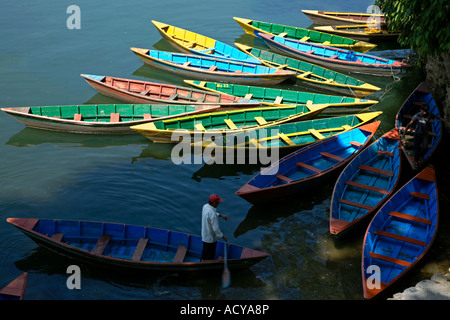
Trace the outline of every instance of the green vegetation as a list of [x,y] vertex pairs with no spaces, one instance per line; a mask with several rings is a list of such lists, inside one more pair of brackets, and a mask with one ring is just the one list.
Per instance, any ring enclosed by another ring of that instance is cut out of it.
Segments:
[[450,15],[450,2],[447,0],[376,0],[376,4],[380,7],[382,12],[387,16],[389,30],[400,30],[401,32],[398,41],[401,45],[408,46],[413,49],[419,54],[419,58],[424,58],[429,55],[439,54],[450,50],[450,24],[447,22]]

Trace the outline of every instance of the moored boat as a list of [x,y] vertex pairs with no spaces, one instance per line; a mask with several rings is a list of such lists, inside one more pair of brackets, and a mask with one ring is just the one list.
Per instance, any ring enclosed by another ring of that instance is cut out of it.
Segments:
[[0,290],[0,300],[23,300],[26,288],[28,277],[28,273],[24,272]]
[[271,67],[280,68],[291,70],[297,73],[297,80],[303,85],[322,91],[328,91],[345,95],[346,96],[363,98],[382,89],[365,82],[341,73],[313,64],[275,53],[241,44],[235,43],[236,47],[260,60],[266,65]]
[[336,25],[359,24],[375,24],[385,25],[385,15],[378,13],[363,13],[341,12],[336,12],[317,10],[301,10],[305,15],[315,23],[321,25]]
[[383,29],[373,28],[369,25],[349,25],[347,26],[322,26],[314,27],[314,29],[318,31],[350,38],[357,40],[370,42],[377,43],[379,42],[396,41],[401,32],[394,32]]
[[332,35],[330,33],[295,27],[260,21],[234,17],[233,19],[243,28],[246,33],[257,37],[257,32],[262,32],[268,34],[284,37],[305,42],[317,43],[328,46],[361,52],[366,52],[377,46],[370,43],[355,40],[347,37]]
[[233,83],[255,85],[275,85],[290,79],[295,79],[296,74],[292,71],[284,70],[261,65],[252,64],[229,60],[219,59],[211,57],[188,54],[145,49],[139,48],[131,48],[132,51],[146,64],[152,67],[187,78]]
[[[401,147],[404,155],[413,169],[416,169],[425,163],[434,153],[438,147],[443,136],[443,124],[439,109],[428,87],[425,82],[421,82],[415,89],[398,110],[395,121],[395,127],[407,135],[406,139],[402,140]],[[420,107],[424,104],[428,105],[429,108],[427,117],[430,117],[428,128],[428,148],[423,157],[423,161],[420,163],[414,164],[414,150],[413,146],[414,128],[410,128],[406,133],[404,131],[409,122],[411,121],[414,115],[420,112]]]
[[340,236],[347,232],[375,212],[394,192],[400,178],[401,170],[401,162],[400,139],[397,129],[393,129],[382,136],[355,157],[342,171],[335,184],[332,195],[330,207],[330,233],[337,236]]
[[218,105],[222,107],[232,107],[236,108],[245,107],[257,107],[262,104],[258,101],[222,94],[213,93],[202,90],[198,90],[190,88],[162,83],[129,79],[99,75],[82,74],[81,76],[96,90],[102,94],[128,103],[161,104],[198,105]]
[[329,106],[308,104],[306,105],[298,105],[279,107],[253,108],[248,109],[208,113],[203,114],[158,121],[131,127],[131,129],[136,131],[154,142],[165,143],[178,143],[178,140],[173,140],[173,133],[178,133],[183,134],[182,141],[187,143],[188,135],[191,140],[197,135],[204,136],[213,136],[229,134],[234,134],[251,130],[264,128],[289,122],[310,119],[316,116]]
[[296,91],[292,90],[274,88],[251,86],[232,84],[200,81],[184,80],[184,82],[198,89],[210,91],[217,93],[226,94],[247,99],[251,99],[259,101],[263,104],[273,106],[299,104],[305,104],[310,101],[314,104],[329,104],[330,107],[367,107],[378,103],[378,101],[351,97],[321,94],[317,93]]
[[227,59],[256,64],[262,64],[259,60],[247,55],[239,50],[231,46],[224,43],[203,35],[187,30],[164,23],[152,20],[152,22],[158,30],[164,39],[166,39],[173,47],[182,52]]
[[334,48],[316,44],[302,42],[262,33],[257,33],[272,50],[297,59],[320,65],[324,67],[347,72],[351,72],[382,76],[389,76],[396,75],[409,66],[408,64],[398,61],[342,49]]
[[380,121],[375,121],[341,133],[318,142],[309,145],[284,157],[259,173],[238,190],[236,194],[253,204],[258,204],[282,200],[299,192],[304,191],[315,186],[324,181],[331,175],[339,170],[362,150],[364,149],[380,125]]
[[233,269],[249,267],[267,257],[267,253],[249,248],[222,242],[217,243],[215,259],[200,261],[202,250],[202,240],[200,236],[175,231],[134,225],[104,222],[25,218],[8,218],[7,222],[15,226],[39,245],[61,254],[66,255],[107,267],[125,268],[130,270],[184,272],[192,271],[219,270],[223,269],[224,262],[222,256],[226,245],[229,269]]
[[56,106],[9,107],[1,108],[1,110],[7,113],[14,118],[28,127],[46,130],[75,133],[94,134],[135,134],[134,130],[130,129],[130,126],[151,122],[157,120],[168,119],[183,115],[185,116],[190,115],[218,110],[221,106],[207,105],[151,105],[143,104],[139,105],[125,104],[100,104],[98,105],[78,105]]
[[437,233],[439,217],[439,201],[435,170],[431,167],[427,167],[408,182],[400,189],[381,207],[372,220],[364,236],[362,259],[362,281],[364,298],[371,299],[379,295],[394,284],[421,261],[432,245]]

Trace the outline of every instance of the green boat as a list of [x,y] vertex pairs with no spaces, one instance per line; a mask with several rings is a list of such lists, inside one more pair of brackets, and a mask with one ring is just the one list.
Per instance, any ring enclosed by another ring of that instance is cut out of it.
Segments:
[[131,126],[146,123],[157,120],[166,119],[182,116],[192,115],[204,112],[211,112],[219,109],[220,105],[163,105],[133,104],[99,104],[97,105],[77,105],[55,106],[11,107],[6,107],[1,109],[26,126],[33,128],[54,131],[89,134],[135,134],[136,132],[129,128]]
[[367,123],[378,117],[382,112],[370,112],[344,116],[309,120],[272,126],[255,130],[251,130],[231,136],[226,136],[222,139],[208,140],[194,143],[193,146],[198,147],[209,147],[231,149],[263,149],[278,148],[282,151],[289,151],[307,145],[355,128]]
[[329,104],[330,107],[367,107],[378,103],[378,101],[351,97],[339,96],[289,90],[273,88],[269,88],[253,86],[240,85],[224,83],[199,81],[187,80],[183,81],[194,87],[214,92],[219,93],[261,101],[263,105],[279,106],[281,105],[304,104],[308,101],[312,101],[313,104]]
[[[195,134],[210,135],[226,134],[230,133],[234,134],[243,132],[254,129],[264,128],[289,122],[310,119],[314,117],[329,106],[326,104],[314,105],[311,103],[304,105],[296,105],[277,107],[253,108],[249,109],[228,111],[207,113],[196,115],[165,120],[156,121],[149,123],[130,127],[154,142],[165,143],[178,143],[179,139],[172,140],[173,133],[179,133],[188,134],[192,142]],[[182,137],[184,142],[185,136]]]
[[235,42],[235,46],[247,54],[260,60],[267,66],[281,69],[281,68],[294,71],[298,73],[297,78],[302,84],[314,89],[336,92],[337,93],[362,98],[380,90],[380,88],[365,82],[343,74],[324,68],[320,66],[275,53],[255,48]]
[[337,48],[356,51],[364,53],[376,47],[376,45],[370,43],[349,38],[330,34],[329,33],[278,24],[260,21],[234,17],[233,19],[242,27],[247,34],[258,37],[258,32],[284,37],[298,41],[314,43]]

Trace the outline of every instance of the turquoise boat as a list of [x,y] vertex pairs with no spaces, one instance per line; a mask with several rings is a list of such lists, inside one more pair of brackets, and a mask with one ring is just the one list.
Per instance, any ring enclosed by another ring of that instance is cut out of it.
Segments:
[[399,61],[379,57],[338,48],[333,48],[317,44],[303,42],[258,32],[257,34],[270,48],[276,52],[305,61],[323,66],[324,67],[349,72],[361,73],[380,76],[391,76],[399,73],[410,65]]

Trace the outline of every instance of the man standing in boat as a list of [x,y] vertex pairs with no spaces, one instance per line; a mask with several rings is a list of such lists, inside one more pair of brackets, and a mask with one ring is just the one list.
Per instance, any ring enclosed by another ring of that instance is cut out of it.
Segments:
[[427,104],[423,103],[420,108],[420,112],[414,115],[412,119],[405,128],[404,132],[402,134],[402,139],[404,139],[405,134],[412,125],[415,124],[414,135],[414,165],[417,169],[422,163],[425,155],[428,148],[428,134],[431,121],[436,117],[429,112],[429,107]]
[[220,230],[218,218],[220,217],[226,220],[229,218],[225,215],[219,214],[216,209],[220,202],[224,201],[216,194],[214,194],[209,197],[209,202],[203,206],[202,213],[202,230],[201,234],[203,243],[203,247],[201,260],[213,260],[215,257],[217,241],[221,237],[226,243],[227,239]]

